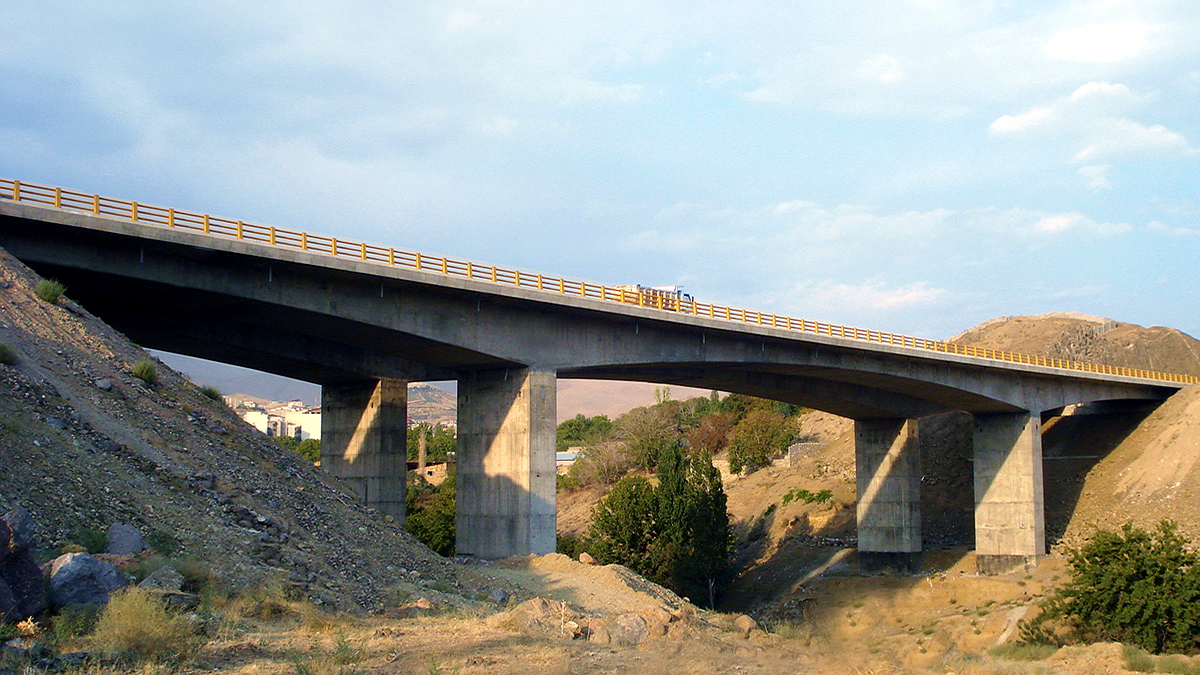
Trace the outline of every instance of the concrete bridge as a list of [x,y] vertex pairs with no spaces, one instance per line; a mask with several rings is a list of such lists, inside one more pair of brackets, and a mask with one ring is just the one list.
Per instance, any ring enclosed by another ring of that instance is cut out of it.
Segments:
[[459,386],[458,552],[485,557],[551,552],[555,546],[555,473],[556,379],[564,377],[642,381],[746,393],[827,411],[855,419],[859,548],[866,561],[910,563],[921,552],[919,418],[956,409],[974,415],[975,541],[981,571],[998,572],[1026,563],[1045,553],[1041,442],[1041,419],[1068,405],[1115,401],[1160,401],[1195,378],[1009,354],[697,302],[688,298],[606,286],[0,179],[0,245],[43,275],[63,280],[73,298],[142,345],[299,378],[322,385],[322,466],[351,483],[366,504],[401,519],[404,515],[407,381],[457,379]]

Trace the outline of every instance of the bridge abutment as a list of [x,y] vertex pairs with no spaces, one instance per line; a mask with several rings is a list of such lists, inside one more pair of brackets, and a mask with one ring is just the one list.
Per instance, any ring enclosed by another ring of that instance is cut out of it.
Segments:
[[998,574],[1033,565],[1045,552],[1044,495],[1040,414],[1024,412],[1012,414],[982,414],[974,416],[974,435],[975,545],[979,572],[986,574]]
[[395,379],[372,379],[336,385],[327,385],[322,388],[321,443],[321,462],[324,469],[350,484],[364,504],[396,519],[402,523],[405,516],[407,421],[407,382]]
[[459,378],[456,545],[457,553],[493,559],[516,555],[552,553],[556,548],[555,503],[556,479],[555,448],[556,412],[556,375],[552,372],[523,369],[470,372]]
[[918,438],[918,423],[916,419],[881,418],[855,420],[855,441],[857,492],[858,547],[860,565],[865,568],[893,567],[907,570],[919,567],[922,547],[920,499],[920,484],[921,474]]

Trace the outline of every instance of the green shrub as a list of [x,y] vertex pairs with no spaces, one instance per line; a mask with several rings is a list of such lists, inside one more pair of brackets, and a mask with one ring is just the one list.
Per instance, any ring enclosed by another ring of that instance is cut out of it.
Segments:
[[200,388],[200,393],[207,398],[215,402],[223,402],[223,394],[216,386],[206,385]]
[[1197,646],[1196,636],[1200,631],[1200,559],[1172,521],[1163,520],[1152,533],[1126,523],[1120,533],[1103,530],[1097,532],[1081,548],[1068,552],[1073,578],[1044,603],[1042,613],[1031,623],[1022,627],[1022,641],[1071,642],[1119,641],[1153,653],[1194,651]]
[[85,548],[87,552],[92,554],[105,552],[107,545],[107,535],[105,531],[100,529],[87,527],[82,527],[77,530],[73,539],[75,543]]
[[573,559],[578,559],[579,554],[586,551],[586,544],[582,538],[573,534],[568,533],[558,535],[556,542],[556,552],[567,556]]
[[131,373],[137,378],[149,385],[153,385],[158,382],[158,378],[156,366],[153,361],[147,360],[143,360],[134,364],[131,369]]
[[65,292],[66,288],[63,284],[56,280],[43,279],[35,286],[34,293],[40,299],[50,304],[57,304],[60,300]]
[[800,500],[807,504],[817,503],[822,504],[828,502],[832,499],[832,492],[826,488],[814,494],[806,489],[792,489],[782,497],[782,504],[785,506],[794,500]]
[[82,637],[92,632],[97,624],[99,616],[99,608],[91,606],[63,608],[60,612],[51,618],[51,631],[55,645],[61,645],[72,639]]
[[6,344],[0,342],[0,364],[8,365],[12,365],[16,363],[17,357],[15,350]]
[[146,544],[152,549],[162,555],[168,557],[174,556],[181,549],[181,542],[176,536],[168,532],[157,530],[153,530],[146,536]]
[[1155,672],[1155,661],[1153,657],[1144,650],[1132,645],[1123,645],[1123,655],[1126,669],[1133,672],[1150,673]]

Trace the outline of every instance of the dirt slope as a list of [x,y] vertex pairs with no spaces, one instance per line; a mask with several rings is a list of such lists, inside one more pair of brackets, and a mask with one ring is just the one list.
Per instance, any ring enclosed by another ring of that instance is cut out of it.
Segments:
[[285,578],[318,601],[341,607],[377,607],[383,602],[390,584],[415,570],[425,578],[453,583],[454,570],[393,524],[353,502],[342,485],[240,421],[230,409],[201,395],[196,386],[159,363],[159,382],[151,386],[131,375],[131,365],[151,357],[67,298],[53,306],[36,298],[32,291],[39,278],[0,249],[0,341],[18,354],[15,365],[0,365],[0,510],[25,505],[40,525],[43,555],[48,556],[65,544],[79,541],[83,529],[105,530],[114,522],[124,522],[178,541],[178,556],[199,558],[221,577],[235,584],[254,584],[271,575]]

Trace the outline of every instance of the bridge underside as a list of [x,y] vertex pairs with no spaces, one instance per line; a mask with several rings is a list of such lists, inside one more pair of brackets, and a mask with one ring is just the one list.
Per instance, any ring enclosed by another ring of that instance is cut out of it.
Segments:
[[554,550],[555,378],[560,377],[646,381],[757,395],[855,418],[860,548],[867,560],[908,565],[920,551],[920,461],[914,450],[918,418],[954,409],[974,414],[975,530],[981,569],[995,572],[1044,554],[1040,413],[1068,404],[1120,399],[1162,400],[1175,389],[1156,384],[1060,373],[823,336],[797,334],[761,326],[735,326],[715,320],[491,286],[306,253],[279,251],[237,241],[214,244],[206,237],[0,201],[0,244],[42,274],[65,282],[71,297],[145,346],[301,378],[323,385],[323,465],[347,481],[368,506],[403,519],[408,380],[457,379],[459,383],[458,550],[488,558]]

